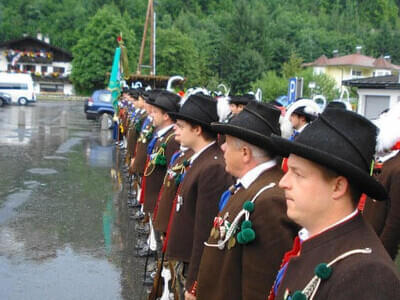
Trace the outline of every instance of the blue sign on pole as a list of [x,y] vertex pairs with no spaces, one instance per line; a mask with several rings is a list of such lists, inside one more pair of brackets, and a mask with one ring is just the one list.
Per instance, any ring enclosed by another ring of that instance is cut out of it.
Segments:
[[295,77],[289,79],[288,96],[288,104],[294,103],[296,99],[297,83],[297,78]]

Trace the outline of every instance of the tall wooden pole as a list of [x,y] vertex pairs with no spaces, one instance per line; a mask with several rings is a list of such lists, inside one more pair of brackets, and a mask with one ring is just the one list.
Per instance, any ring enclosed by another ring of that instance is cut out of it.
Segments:
[[143,60],[143,57],[146,39],[147,31],[148,27],[149,19],[152,15],[153,0],[149,0],[148,3],[147,11],[146,16],[144,27],[143,35],[141,45],[140,51],[138,64],[137,67],[137,74],[140,74],[141,72],[141,68]]
[[150,68],[150,75],[154,75],[153,72],[154,68],[153,53],[154,47],[153,49],[154,43],[154,13],[153,0],[148,1],[151,2],[150,15],[150,35],[151,33],[150,42],[150,58],[149,62]]

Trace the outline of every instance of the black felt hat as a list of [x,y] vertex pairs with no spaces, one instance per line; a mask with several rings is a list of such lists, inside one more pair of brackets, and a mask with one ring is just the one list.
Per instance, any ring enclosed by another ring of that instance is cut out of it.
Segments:
[[128,92],[130,96],[136,99],[137,100],[139,96],[139,94],[137,90],[135,89],[130,89]]
[[297,108],[292,112],[292,114],[296,114],[302,116],[303,116],[306,118],[307,122],[310,122],[316,119],[317,115],[312,109],[306,106],[301,106]]
[[313,122],[304,129],[298,136],[295,141],[290,141],[277,136],[272,137],[277,147],[279,155],[287,156],[291,153],[307,159],[324,166],[346,177],[352,185],[362,192],[377,200],[386,200],[387,194],[383,186],[370,175],[370,171],[376,144],[377,127],[364,117],[354,112],[336,109],[328,108]]
[[254,101],[255,101],[255,96],[251,94],[244,94],[246,95],[236,96],[231,96],[230,99],[230,104],[234,104],[238,105],[240,104],[247,105],[249,102]]
[[166,90],[162,90],[160,91],[154,95],[150,96],[150,99],[155,99],[152,101],[148,103],[159,108],[165,111],[166,112],[177,112],[179,109],[179,104],[180,98],[177,94],[170,92]]
[[201,94],[196,94],[190,96],[185,102],[180,109],[179,112],[170,112],[169,114],[171,118],[176,119],[180,119],[192,123],[200,125],[206,129],[211,130],[211,123],[218,121],[217,106],[217,102],[212,97]]
[[145,101],[149,104],[153,104],[153,101],[154,103],[157,96],[162,90],[160,89],[153,89],[155,90],[150,90],[143,94],[144,97],[143,97]]
[[212,123],[213,130],[220,133],[230,135],[260,147],[265,147],[269,150],[275,152],[274,145],[270,136],[273,134],[280,135],[280,128],[279,124],[280,110],[276,108],[272,105],[267,103],[263,103],[255,101],[251,101],[248,105],[245,106],[243,110],[228,123]]

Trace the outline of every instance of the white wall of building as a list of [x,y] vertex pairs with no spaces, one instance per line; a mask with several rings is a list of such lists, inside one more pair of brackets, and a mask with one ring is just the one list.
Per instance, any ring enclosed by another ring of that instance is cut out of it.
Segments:
[[[43,75],[47,76],[51,76],[54,71],[54,67],[64,68],[64,73],[59,76],[66,77],[71,75],[72,66],[71,62],[53,62],[52,64],[48,64],[18,63],[20,66],[20,70],[23,71],[23,65],[35,65],[35,73],[42,73],[42,66],[47,66],[47,71]],[[0,72],[7,72],[9,62],[4,54],[5,48],[1,48],[0,51]],[[74,89],[72,83],[64,83],[64,95],[74,95]],[[40,87],[40,83],[35,81],[34,86],[34,90],[36,94],[41,94]]]
[[4,54],[5,49],[4,48],[0,48],[0,72],[8,71],[7,70],[7,65],[8,63],[6,58]]
[[383,97],[389,97],[389,107],[387,108],[392,108],[395,104],[400,103],[400,90],[396,89],[370,89],[358,88],[358,96],[359,94],[357,112],[362,115],[364,115],[366,108],[366,101],[368,97],[373,97],[373,96],[385,98]]

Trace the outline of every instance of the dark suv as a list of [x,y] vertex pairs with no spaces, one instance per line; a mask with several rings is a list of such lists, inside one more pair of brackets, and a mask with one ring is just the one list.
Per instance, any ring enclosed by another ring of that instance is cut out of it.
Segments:
[[0,107],[5,105],[6,104],[11,104],[11,95],[7,93],[1,92],[0,93]]
[[112,128],[113,124],[112,118],[114,114],[114,109],[112,103],[112,96],[110,91],[106,90],[97,90],[93,92],[92,96],[85,101],[84,110],[87,119],[96,120],[100,120],[101,128],[104,129],[108,129]]

